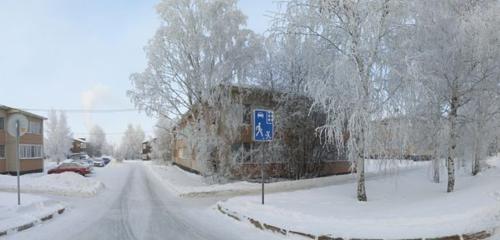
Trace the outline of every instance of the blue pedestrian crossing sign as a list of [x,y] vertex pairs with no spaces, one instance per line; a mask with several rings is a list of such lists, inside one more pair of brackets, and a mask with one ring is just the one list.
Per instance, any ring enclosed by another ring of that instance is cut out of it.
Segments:
[[272,141],[273,139],[274,126],[273,125],[273,112],[269,110],[255,109],[253,112],[253,122],[252,126],[253,132],[252,137],[253,135],[253,140],[257,142],[265,142]]

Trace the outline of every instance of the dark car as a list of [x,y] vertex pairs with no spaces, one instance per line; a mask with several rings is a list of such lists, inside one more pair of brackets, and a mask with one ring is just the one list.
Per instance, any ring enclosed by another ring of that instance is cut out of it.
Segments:
[[105,157],[103,157],[102,160],[104,161],[105,165],[109,164],[111,162],[111,158]]
[[48,174],[54,174],[66,172],[74,172],[83,176],[84,176],[87,174],[91,173],[91,171],[89,168],[82,165],[78,163],[72,162],[68,163],[62,163],[58,166],[48,171]]

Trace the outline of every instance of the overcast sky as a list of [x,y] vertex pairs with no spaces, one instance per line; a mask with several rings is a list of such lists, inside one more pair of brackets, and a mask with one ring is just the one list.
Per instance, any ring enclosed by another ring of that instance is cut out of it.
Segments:
[[[126,109],[134,108],[124,93],[131,88],[129,77],[131,73],[140,71],[145,67],[146,61],[143,48],[147,42],[153,35],[160,22],[154,8],[158,0],[124,0],[118,1],[102,0],[1,0],[0,5],[0,104],[18,108],[33,109]],[[69,123],[75,137],[88,137],[88,130],[94,124],[100,125],[107,133],[108,142],[118,143],[128,123],[140,124],[148,136],[153,135],[153,127],[156,121],[142,113],[133,112],[107,113],[88,113],[67,112]],[[266,30],[269,19],[266,15],[275,10],[277,5],[271,0],[240,0],[239,7],[248,17],[247,26],[257,32],[262,33]],[[44,111],[32,111],[43,116],[49,115]]]

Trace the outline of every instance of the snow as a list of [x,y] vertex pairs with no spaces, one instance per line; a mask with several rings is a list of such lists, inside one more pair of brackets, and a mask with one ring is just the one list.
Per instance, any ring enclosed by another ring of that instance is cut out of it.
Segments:
[[192,199],[179,198],[166,191],[145,168],[144,161],[127,161],[102,168],[96,168],[95,178],[106,184],[106,190],[94,197],[90,198],[69,197],[56,195],[50,197],[64,202],[67,206],[65,213],[55,218],[27,230],[14,234],[7,235],[5,239],[19,240],[86,239],[215,239],[222,240],[285,239],[280,236],[256,230],[247,224],[236,222],[229,218],[223,218],[211,209],[217,200],[208,198]]
[[[262,222],[290,230],[310,233],[318,235],[327,234],[332,234],[336,237],[351,238],[415,238],[436,237],[475,232],[492,229],[500,224],[500,169],[495,167],[482,172],[479,176],[461,175],[457,179],[456,190],[452,193],[446,193],[446,181],[439,184],[431,183],[426,177],[425,168],[405,172],[397,176],[367,180],[368,202],[360,202],[356,200],[355,183],[332,186],[301,191],[272,194],[266,195],[266,203],[263,207],[260,202],[260,196],[247,196],[235,198],[218,203],[223,207],[242,215],[256,219]],[[500,158],[496,158],[493,162],[500,163]]]
[[65,207],[59,202],[42,197],[29,194],[21,194],[21,205],[17,206],[17,194],[11,193],[0,192],[0,212],[2,213],[0,216],[0,232],[2,232],[30,223],[38,221],[41,218],[54,213]]
[[[71,172],[65,172],[65,173],[45,175],[46,174],[29,174],[21,176],[21,192],[41,193],[45,193],[69,196],[94,196],[104,187],[103,183],[97,180],[88,177],[84,177],[78,174]],[[0,191],[17,191],[17,181],[16,176],[0,175]]]
[[[211,184],[202,176],[185,171],[174,165],[161,165],[150,162],[145,163],[148,170],[172,193],[182,197],[197,197],[220,196],[230,196],[256,194],[261,191],[261,184],[253,182],[239,181],[223,184]],[[319,187],[355,181],[355,175],[350,174],[338,175],[325,177],[268,183],[264,186],[267,193],[290,191]],[[372,176],[380,174],[392,173],[421,167],[429,165],[429,162],[417,162],[405,160],[390,160],[386,161],[374,160],[366,160],[366,167],[367,176]]]

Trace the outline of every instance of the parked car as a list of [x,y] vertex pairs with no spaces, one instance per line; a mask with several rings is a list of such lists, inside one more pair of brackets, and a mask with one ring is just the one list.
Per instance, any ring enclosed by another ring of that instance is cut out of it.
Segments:
[[91,158],[85,153],[77,153],[75,154],[70,155],[70,158],[74,160],[83,160]]
[[101,159],[103,159],[106,165],[110,163],[111,162],[111,158],[109,157],[104,157]]
[[75,162],[67,163],[68,162],[64,162],[62,163],[56,167],[49,170],[48,173],[49,174],[53,174],[65,172],[74,172],[83,176],[84,176],[87,174],[91,173],[91,169],[90,169],[87,167]]
[[105,161],[101,158],[95,158],[94,160],[93,158],[94,166],[99,167],[104,167],[106,165]]
[[77,163],[86,167],[91,171],[93,170],[94,162],[92,159],[88,158],[89,159],[82,159],[72,160],[72,163]]

